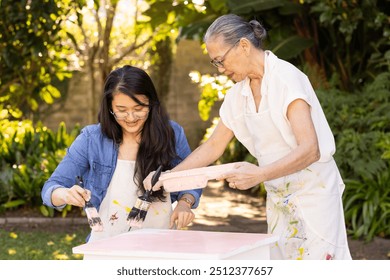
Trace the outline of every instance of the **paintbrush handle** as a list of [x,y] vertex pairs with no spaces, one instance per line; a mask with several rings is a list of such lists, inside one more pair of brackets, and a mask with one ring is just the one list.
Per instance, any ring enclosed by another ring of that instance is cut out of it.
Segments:
[[[81,176],[77,176],[76,178],[77,180],[77,184],[84,189],[85,189],[82,177]],[[86,201],[88,200],[85,200],[85,207],[88,208],[94,207],[92,203],[91,204],[90,200]]]
[[[90,201],[91,200],[85,200],[85,207],[84,209],[87,216],[88,222],[90,226],[93,231],[103,231],[103,224],[97,210],[94,206]],[[78,185],[84,189],[86,189],[84,187],[83,180],[81,176],[77,176],[76,178],[77,182]]]
[[[154,186],[158,181],[162,171],[162,166],[161,164],[153,175],[151,181],[152,186]],[[152,201],[150,196],[152,195],[153,191],[154,190],[146,190],[144,194],[138,198],[141,199],[141,200],[150,202]]]
[[161,174],[162,170],[162,165],[160,165],[152,177],[151,183],[153,187],[156,183],[157,183]]

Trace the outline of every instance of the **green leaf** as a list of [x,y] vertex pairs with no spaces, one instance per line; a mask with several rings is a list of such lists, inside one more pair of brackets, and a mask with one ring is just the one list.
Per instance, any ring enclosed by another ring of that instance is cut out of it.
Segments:
[[251,12],[260,12],[264,11],[283,6],[284,2],[283,0],[249,0],[245,1],[239,0],[228,0],[227,4],[233,14],[247,14]]
[[225,1],[217,0],[210,0],[208,1],[210,5],[213,10],[214,11],[218,12],[222,12],[225,11],[226,7],[226,3]]
[[10,201],[3,204],[1,205],[5,208],[12,208],[17,207],[21,205],[23,205],[27,202],[21,199],[17,199],[17,200]]
[[269,46],[275,54],[276,55],[281,58],[288,60],[296,57],[306,49],[311,47],[313,44],[313,40],[311,39],[304,38],[294,35],[293,35],[281,41],[279,41],[277,45],[274,45],[270,44]]
[[39,208],[42,215],[46,217],[49,217],[49,213],[48,209],[45,205],[41,205]]

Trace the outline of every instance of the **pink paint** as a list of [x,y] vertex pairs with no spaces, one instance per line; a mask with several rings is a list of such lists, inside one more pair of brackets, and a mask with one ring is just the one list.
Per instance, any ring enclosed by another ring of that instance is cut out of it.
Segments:
[[264,246],[277,241],[278,237],[267,234],[220,232],[192,231],[182,230],[145,229],[141,229],[115,236],[111,238],[95,241],[73,248],[74,253],[90,254],[123,255],[130,251],[133,256],[155,255],[164,256],[169,255],[173,255],[177,256],[183,254],[216,256],[229,255],[261,246]]
[[333,256],[329,254],[326,255],[326,260],[332,260],[333,258]]

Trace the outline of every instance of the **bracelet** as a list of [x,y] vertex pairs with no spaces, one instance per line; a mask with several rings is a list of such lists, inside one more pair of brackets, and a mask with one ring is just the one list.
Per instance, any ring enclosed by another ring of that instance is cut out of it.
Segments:
[[183,201],[187,203],[189,205],[190,209],[194,203],[193,202],[193,201],[186,197],[183,197],[179,199],[179,201]]

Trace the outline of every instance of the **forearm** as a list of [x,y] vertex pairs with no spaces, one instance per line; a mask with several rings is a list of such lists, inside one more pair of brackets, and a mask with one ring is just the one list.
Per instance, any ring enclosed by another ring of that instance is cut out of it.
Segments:
[[172,171],[178,171],[207,166],[214,162],[216,160],[222,155],[223,151],[222,152],[216,152],[216,149],[213,149],[213,146],[206,142],[197,148],[185,159],[182,162],[172,169]]

